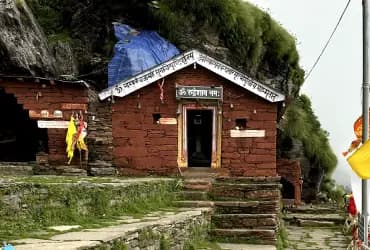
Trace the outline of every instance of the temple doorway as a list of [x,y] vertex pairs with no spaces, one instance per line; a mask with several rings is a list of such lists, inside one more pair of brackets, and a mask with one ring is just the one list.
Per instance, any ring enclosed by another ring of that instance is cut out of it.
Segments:
[[212,157],[212,145],[213,123],[213,110],[198,110],[187,110],[187,138],[188,160],[188,167],[211,167]]
[[4,90],[0,89],[0,113],[2,117],[0,124],[0,162],[24,162],[35,161],[37,152],[44,151],[42,152],[47,152],[47,142],[48,138],[46,129],[41,129],[37,127],[37,121],[29,119],[28,110],[24,110],[22,106],[17,103],[17,99],[11,94],[7,94]]

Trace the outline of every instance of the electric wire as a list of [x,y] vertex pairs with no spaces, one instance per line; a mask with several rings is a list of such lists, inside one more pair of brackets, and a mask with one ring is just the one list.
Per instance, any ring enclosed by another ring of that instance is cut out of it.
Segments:
[[304,79],[305,82],[309,76],[310,76],[312,72],[315,68],[321,58],[333,37],[336,31],[342,20],[344,15],[346,12],[351,1],[352,0],[348,0],[348,1],[337,22],[329,38],[324,46],[321,51],[315,62],[307,74]]

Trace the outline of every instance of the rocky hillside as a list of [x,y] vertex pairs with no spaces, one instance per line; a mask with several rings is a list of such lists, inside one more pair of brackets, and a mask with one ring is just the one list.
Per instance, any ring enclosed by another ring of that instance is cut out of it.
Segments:
[[[287,97],[287,106],[297,106],[296,100],[303,81],[304,72],[299,66],[299,59],[294,38],[267,14],[249,3],[238,0],[200,0],[196,1],[170,0],[127,0],[123,1],[117,0],[94,1],[86,0],[1,0],[0,8],[0,74],[48,76],[57,78],[66,77],[90,81],[99,89],[105,88],[107,80],[107,65],[111,57],[115,40],[112,28],[112,22],[122,22],[138,29],[148,29],[155,30],[183,51],[193,48],[199,49],[241,70],[284,93]],[[298,116],[290,115],[282,126],[281,139],[297,140],[302,146],[301,151],[304,156],[305,179],[312,179],[310,169],[318,168],[321,175],[328,175],[335,166],[322,166],[330,161],[316,161],[324,155],[334,156],[329,146],[327,154],[319,154],[317,149],[312,155],[307,147],[321,147],[320,143],[308,144],[302,135],[285,132],[287,127],[300,121]],[[285,142],[284,157],[301,160],[293,153],[286,153],[295,147],[287,148]],[[314,191],[318,188],[322,178],[315,178]],[[319,125],[317,130],[309,128],[302,131],[309,130],[313,133],[322,133]],[[302,112],[309,112],[306,108]]]

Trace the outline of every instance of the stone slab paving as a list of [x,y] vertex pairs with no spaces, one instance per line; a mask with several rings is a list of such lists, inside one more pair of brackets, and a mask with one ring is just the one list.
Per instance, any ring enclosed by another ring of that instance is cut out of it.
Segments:
[[287,250],[329,250],[333,249],[338,250],[343,250],[347,249],[348,244],[350,240],[349,236],[344,236],[341,231],[341,227],[329,227],[325,228],[323,227],[317,228],[311,227],[307,227],[287,226],[288,238],[290,244]]
[[276,250],[276,247],[271,245],[259,245],[241,244],[233,244],[219,243],[218,245],[224,250]]
[[72,250],[96,246],[103,242],[107,242],[124,236],[130,233],[134,233],[139,229],[141,229],[149,225],[163,225],[172,224],[176,221],[180,221],[186,218],[190,218],[201,214],[205,210],[209,210],[209,208],[204,208],[200,209],[194,209],[187,211],[182,211],[176,214],[171,212],[164,213],[155,221],[148,220],[144,217],[141,222],[128,218],[127,221],[132,223],[123,224],[105,227],[103,228],[87,229],[80,231],[64,233],[53,236],[49,240],[37,239],[24,239],[12,241],[16,250],[28,250],[32,249],[43,250],[54,250],[59,249]]

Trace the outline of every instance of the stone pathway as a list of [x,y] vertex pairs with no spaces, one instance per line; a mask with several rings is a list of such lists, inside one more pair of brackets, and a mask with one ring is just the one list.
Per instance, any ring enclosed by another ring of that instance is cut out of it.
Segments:
[[[118,239],[125,239],[130,242],[128,245],[130,245],[129,249],[143,249],[136,245],[139,244],[139,233],[148,230],[155,232],[159,232],[163,230],[171,234],[170,230],[181,231],[181,228],[185,225],[193,226],[188,223],[196,220],[196,217],[203,217],[202,213],[210,213],[210,208],[189,209],[184,209],[177,212],[154,212],[140,219],[136,219],[128,216],[123,216],[119,221],[121,224],[100,228],[90,229],[83,229],[82,231],[68,232],[63,233],[52,236],[49,240],[31,238],[11,241],[16,250],[53,250],[60,249],[66,250],[89,249],[100,249],[101,243],[108,243]],[[64,230],[76,229],[75,226],[70,227],[66,226],[61,226],[56,229]],[[147,249],[159,249],[151,246],[144,248]],[[134,242],[135,246],[131,246]]]
[[259,245],[241,244],[227,244],[222,243],[218,244],[223,250],[276,250],[276,248],[275,246],[267,245]]
[[328,227],[326,228],[322,227],[318,228],[312,227],[307,227],[287,226],[288,238],[290,246],[286,250],[328,250],[332,249],[339,250],[345,250],[350,240],[349,236],[344,236],[342,232],[340,227]]

